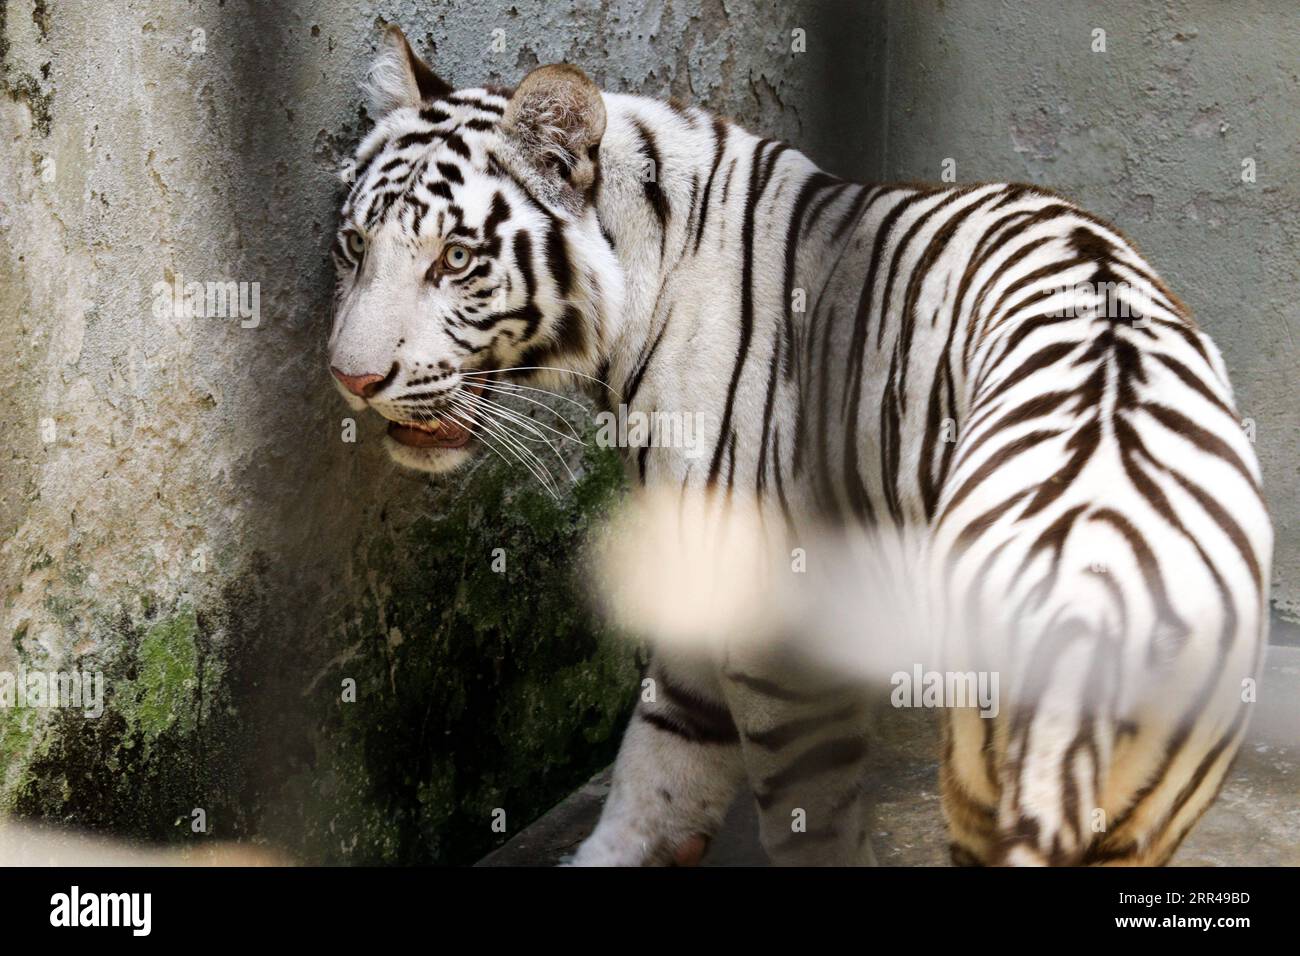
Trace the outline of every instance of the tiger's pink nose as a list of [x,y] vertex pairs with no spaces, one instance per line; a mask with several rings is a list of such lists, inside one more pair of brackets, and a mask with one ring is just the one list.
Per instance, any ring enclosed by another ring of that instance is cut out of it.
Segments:
[[385,379],[385,375],[375,374],[349,375],[341,371],[337,367],[331,366],[331,372],[338,381],[351,393],[362,398],[369,398],[374,394],[378,387]]

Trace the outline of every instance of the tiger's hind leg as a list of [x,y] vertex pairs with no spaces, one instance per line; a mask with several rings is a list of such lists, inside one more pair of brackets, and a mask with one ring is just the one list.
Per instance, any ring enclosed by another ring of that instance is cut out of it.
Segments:
[[[1105,714],[1070,705],[1079,699],[1076,684],[1067,681],[1049,683],[1033,706],[1023,706],[986,723],[983,735],[974,724],[982,719],[967,710],[950,715],[942,774],[945,812],[949,822],[954,862],[993,865],[1079,865],[1164,866],[1217,794],[1245,730],[1245,709],[1233,699],[1197,699],[1197,721],[1172,708],[1155,686],[1149,689],[1157,704],[1121,728]],[[1062,674],[1067,677],[1093,655],[1081,641],[1074,664],[1068,651],[1062,655]]]
[[[1114,756],[1103,777],[1110,782],[1101,793],[1084,788],[1073,798],[1080,801],[1082,840],[1043,839],[1042,808],[1051,804],[1041,799],[1013,808],[1004,803],[999,817],[998,836],[987,862],[1008,865],[1166,866],[1186,836],[1216,798],[1244,733],[1244,721],[1232,722],[1217,739],[1185,740],[1178,728],[1168,725],[1146,728],[1148,738],[1160,738],[1157,746],[1142,742],[1127,746],[1122,736],[1116,743]],[[1165,762],[1170,753],[1185,748],[1186,765],[1176,770]]]
[[1199,722],[1149,718],[1140,722],[1141,730],[1120,734],[1103,803],[1107,812],[1106,831],[1091,849],[1084,862],[1096,865],[1160,866],[1167,864],[1189,832],[1217,797],[1246,732],[1248,707],[1240,699],[1237,689],[1230,687],[1199,704]]
[[975,708],[948,708],[942,714],[942,755],[940,769],[940,785],[943,809],[948,828],[950,857],[954,866],[984,866],[992,862],[997,844],[997,809],[1000,797],[994,748],[995,719],[981,717]]
[[[1076,714],[1038,712],[1017,722],[1006,714],[989,721],[966,709],[945,712],[941,783],[953,862],[957,865],[1067,865],[1164,866],[1217,795],[1245,732],[1247,710],[1231,692],[1233,681],[1225,676],[1223,688],[1209,700],[1195,695],[1196,707],[1185,713],[1164,701],[1120,725]],[[1164,699],[1151,688],[1153,698]]]
[[1032,677],[1011,700],[1002,701],[999,716],[983,717],[973,708],[960,708],[945,712],[941,782],[953,862],[958,865],[1078,865],[1084,863],[1104,833],[1103,789],[1109,773],[1114,735],[1106,699],[1104,636],[1083,620],[1074,619],[1057,628],[1050,641],[1035,649],[1028,672]]
[[750,662],[748,666],[730,665],[724,675],[724,689],[740,730],[745,771],[754,790],[760,825],[760,841],[774,865],[876,865],[869,832],[869,808],[863,779],[868,753],[868,712],[866,696],[859,686],[833,690],[803,686],[790,680],[790,669],[784,665],[764,672]]
[[1006,725],[995,729],[995,749],[1000,787],[997,842],[991,862],[1002,865],[1082,865],[1105,832],[1106,813],[1103,803],[1114,748],[1113,693],[1108,659],[1115,653],[1108,635],[1081,617],[1065,617],[1020,661],[1018,688],[1002,716]]
[[699,662],[672,660],[660,652],[652,665],[637,708],[625,733],[615,764],[611,791],[595,830],[580,846],[572,861],[575,866],[695,865],[701,860],[732,802],[744,774],[737,731],[719,693],[713,667]]

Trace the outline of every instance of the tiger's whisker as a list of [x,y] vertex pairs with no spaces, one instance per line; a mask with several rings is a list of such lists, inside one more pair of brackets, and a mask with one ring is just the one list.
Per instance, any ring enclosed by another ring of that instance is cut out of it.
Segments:
[[[571,480],[576,482],[577,478],[567,461],[551,441],[540,434],[538,439],[546,445],[556,457],[569,475]],[[491,410],[485,408],[481,408],[477,410],[476,414],[484,414],[496,420],[496,417]],[[499,421],[500,426],[508,429],[508,425],[504,422]]]
[[[554,480],[549,471],[534,452],[522,443],[511,431],[500,424],[484,418],[475,418],[477,422],[495,436],[508,448],[512,450],[520,460],[544,485],[550,493],[558,498],[553,487]],[[463,412],[473,417],[473,410],[464,405],[457,405]]]
[[511,372],[534,371],[547,371],[573,375],[590,381],[600,385],[615,394],[621,396],[615,389],[606,382],[593,376],[563,368],[542,366],[528,366],[524,367],[514,367],[489,370],[480,370],[461,373],[463,377],[496,375]]
[[[562,422],[572,427],[572,423],[556,409],[546,403],[527,395],[519,394],[509,388],[502,388],[495,385],[477,384],[468,394],[478,394],[485,391],[504,397],[511,397],[520,399],[545,410],[549,412]],[[557,394],[542,392],[554,398],[567,400],[576,405],[585,412],[587,407]]]
[[523,426],[532,429],[543,429],[565,440],[576,442],[581,445],[586,444],[568,421],[562,418],[559,420],[569,427],[570,431],[566,434],[544,423],[531,418],[513,410],[499,403],[467,392],[467,397],[474,406],[494,409],[500,414],[504,414],[517,421]]
[[[507,451],[535,477],[552,496],[558,500],[549,471],[530,450],[511,441],[508,435],[502,434],[500,429],[491,428],[489,423],[474,419],[466,420],[462,418],[463,412],[449,409],[449,415],[478,438],[487,440],[486,431],[496,438]],[[479,429],[473,428],[476,424],[483,427]]]
[[473,435],[482,442],[499,458],[508,465],[511,463],[497,447],[494,443],[488,440],[486,436],[472,427],[473,423],[462,420],[457,412],[451,411],[449,416]]
[[480,389],[495,391],[522,390],[537,392],[567,402],[580,408],[585,411],[587,407],[580,402],[570,397],[544,389],[533,386],[527,386],[510,382],[475,382],[474,387]]

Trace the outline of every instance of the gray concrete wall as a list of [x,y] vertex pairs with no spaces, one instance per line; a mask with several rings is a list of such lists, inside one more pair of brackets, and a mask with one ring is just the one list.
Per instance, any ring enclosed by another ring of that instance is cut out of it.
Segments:
[[[1300,66],[1300,7],[1289,0],[1129,0],[1093,3],[1004,3],[892,0],[881,8],[887,27],[886,157],[881,175],[897,179],[938,180],[945,159],[955,159],[958,181],[1017,180],[1053,187],[1115,222],[1138,245],[1217,342],[1228,365],[1242,417],[1252,421],[1276,533],[1273,592],[1277,610],[1293,623],[1300,614],[1300,336]],[[1245,159],[1254,160],[1255,182],[1241,180]],[[1094,30],[1105,30],[1105,52],[1094,52]]]

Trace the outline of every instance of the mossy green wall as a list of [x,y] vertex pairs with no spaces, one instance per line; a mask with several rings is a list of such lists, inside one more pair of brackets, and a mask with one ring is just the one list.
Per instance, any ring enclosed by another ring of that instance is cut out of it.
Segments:
[[[576,483],[561,500],[524,486],[506,466],[489,462],[457,482],[457,493],[439,509],[390,526],[386,514],[355,571],[371,585],[353,602],[339,608],[319,633],[259,633],[257,623],[273,619],[256,573],[230,586],[211,607],[160,603],[149,597],[101,616],[93,601],[60,607],[65,626],[75,631],[87,613],[98,651],[56,660],[14,634],[19,661],[28,669],[103,671],[107,685],[105,714],[93,720],[76,711],[0,710],[0,752],[5,770],[0,809],[24,817],[157,841],[235,838],[267,843],[300,860],[316,862],[413,863],[471,861],[512,834],[611,759],[635,692],[640,665],[635,647],[600,631],[581,601],[581,538],[623,488],[622,466],[613,454],[590,445],[575,463]],[[204,810],[205,831],[194,833],[195,809]]]

